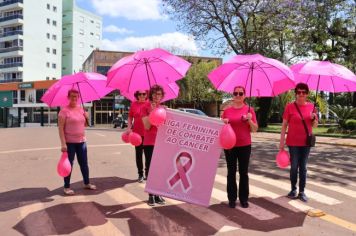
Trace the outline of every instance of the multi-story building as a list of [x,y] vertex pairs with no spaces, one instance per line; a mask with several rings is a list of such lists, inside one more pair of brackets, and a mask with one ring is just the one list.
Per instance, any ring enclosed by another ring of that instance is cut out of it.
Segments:
[[63,44],[62,67],[62,74],[71,74],[82,70],[82,65],[91,52],[95,49],[100,47],[102,36],[102,19],[98,16],[77,7],[74,0],[65,0],[63,3]]
[[10,82],[33,81],[59,79],[61,75],[61,66],[62,44],[61,40],[62,36],[62,0],[0,0],[0,82]]

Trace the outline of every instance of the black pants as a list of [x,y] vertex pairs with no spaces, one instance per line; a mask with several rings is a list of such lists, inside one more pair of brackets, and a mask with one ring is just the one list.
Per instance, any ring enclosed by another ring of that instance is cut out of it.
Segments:
[[[143,175],[143,145],[141,142],[141,145],[135,147],[136,167],[137,165],[138,174],[141,178]],[[147,173],[147,165],[145,168],[145,172]],[[142,139],[143,141],[143,136]]]
[[[149,172],[150,165],[151,161],[154,148],[154,146],[152,145],[145,145],[144,147],[143,145],[144,155],[145,153],[145,157],[146,163],[145,161],[146,167],[146,177],[148,176]],[[153,195],[149,193],[149,196],[153,196]]]
[[[73,169],[73,164],[75,156],[76,154],[80,167],[84,182],[85,185],[89,184],[89,170],[87,156],[87,147],[85,142],[81,143],[66,143],[67,147],[68,157],[70,163]],[[70,184],[71,172],[68,176],[64,178],[64,188],[69,188]]]
[[240,178],[239,179],[239,198],[240,202],[247,202],[249,194],[249,185],[248,170],[249,162],[251,151],[251,145],[240,147],[235,147],[227,152],[225,152],[226,156],[227,166],[228,170],[227,179],[227,186],[228,200],[234,202],[236,201],[237,197],[237,187],[236,180],[237,162],[238,164],[238,169]]
[[152,145],[146,145],[142,147],[144,148],[143,149],[145,156],[145,163],[146,167],[145,171],[146,177],[148,176],[149,172],[150,165],[152,157],[154,146]]

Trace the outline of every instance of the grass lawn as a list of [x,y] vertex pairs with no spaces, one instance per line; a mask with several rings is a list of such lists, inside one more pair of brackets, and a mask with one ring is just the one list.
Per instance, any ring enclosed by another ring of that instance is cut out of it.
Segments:
[[[354,133],[353,135],[338,133],[327,133],[327,129],[328,131],[329,127],[323,127],[321,126],[313,129],[313,133],[319,136],[337,137],[344,138],[355,138],[356,140],[356,136]],[[266,132],[276,133],[280,133],[281,129],[281,125],[277,124],[272,124],[274,125],[268,125],[268,127],[266,128],[259,128],[259,131]]]

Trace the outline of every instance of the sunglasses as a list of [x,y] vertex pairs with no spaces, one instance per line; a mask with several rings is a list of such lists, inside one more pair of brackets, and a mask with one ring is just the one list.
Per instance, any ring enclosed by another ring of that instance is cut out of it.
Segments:
[[233,92],[233,95],[236,96],[244,96],[244,92]]
[[298,95],[302,95],[301,94],[305,95],[309,93],[308,92],[304,90],[299,90],[295,93]]
[[144,93],[138,93],[138,96],[146,96],[148,94]]

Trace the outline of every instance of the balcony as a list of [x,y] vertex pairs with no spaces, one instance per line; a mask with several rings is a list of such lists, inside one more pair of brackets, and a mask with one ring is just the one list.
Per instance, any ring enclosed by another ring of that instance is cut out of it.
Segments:
[[0,83],[4,83],[19,82],[23,82],[23,79],[11,79],[9,80],[0,80]]
[[0,18],[0,26],[2,27],[10,25],[23,24],[23,15],[21,14],[15,14],[17,15],[8,16]]
[[23,47],[21,46],[16,46],[14,47],[4,48],[0,48],[0,53],[5,53],[15,51],[23,51]]
[[14,15],[3,17],[0,18],[0,22],[3,22],[15,19],[23,19],[23,15],[21,14],[16,14]]
[[23,63],[21,62],[22,63],[18,63],[4,64],[0,64],[0,69],[10,68],[17,67],[23,67]]
[[0,3],[0,7],[8,6],[8,5],[23,3],[23,0],[9,0],[11,1],[7,1]]
[[1,34],[0,33],[0,38],[11,36],[16,35],[23,35],[23,31],[21,30],[16,30],[18,31],[13,31],[5,32]]

